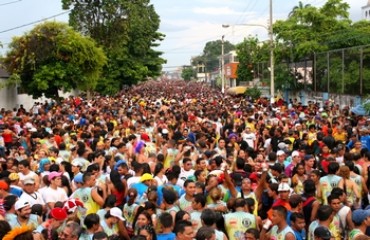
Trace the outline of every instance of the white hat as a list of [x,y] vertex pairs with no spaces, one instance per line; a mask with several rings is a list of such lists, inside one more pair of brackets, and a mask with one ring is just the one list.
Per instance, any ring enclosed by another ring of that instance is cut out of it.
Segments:
[[25,178],[23,181],[24,186],[25,185],[30,184],[35,184],[35,182],[34,178],[28,177],[29,178]]
[[295,151],[292,152],[291,156],[294,157],[298,156],[301,154],[299,152],[295,150]]
[[276,154],[278,155],[276,156],[280,156],[285,154],[286,153],[282,150],[278,150]]
[[280,183],[278,187],[278,192],[283,191],[290,191],[290,187],[288,183]]
[[111,216],[113,216],[119,218],[121,221],[125,221],[125,218],[123,218],[122,213],[122,212],[118,207],[114,207],[109,210]]
[[15,210],[18,210],[28,206],[31,206],[29,202],[27,200],[23,199],[18,199],[15,203]]
[[280,142],[278,145],[278,148],[282,150],[286,148],[287,146],[284,142]]

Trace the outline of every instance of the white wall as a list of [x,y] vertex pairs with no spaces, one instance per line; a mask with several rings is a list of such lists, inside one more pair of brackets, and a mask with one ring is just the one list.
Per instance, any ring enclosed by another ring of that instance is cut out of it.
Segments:
[[[45,102],[46,100],[50,100],[50,99],[43,97],[37,99],[33,99],[32,96],[25,94],[17,94],[17,90],[16,87],[10,87],[8,88],[0,88],[0,108],[5,108],[6,110],[10,110],[14,108],[18,108],[22,103],[26,110],[28,110],[33,106],[35,102]],[[74,96],[78,95],[78,91],[67,92],[59,91],[59,96],[62,97],[67,98],[72,95]],[[6,79],[0,78],[0,84],[5,83]]]

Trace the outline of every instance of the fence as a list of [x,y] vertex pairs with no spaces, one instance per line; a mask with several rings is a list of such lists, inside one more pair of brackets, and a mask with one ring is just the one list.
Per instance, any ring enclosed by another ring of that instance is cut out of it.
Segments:
[[[307,98],[328,98],[344,105],[356,105],[360,98],[366,97],[370,92],[370,45],[353,47],[328,51],[326,52],[316,53],[311,57],[307,58],[295,63],[288,63],[284,62],[275,64],[275,83],[276,91],[284,92],[288,91],[296,97],[298,91],[302,90],[306,92]],[[254,76],[260,79],[263,86],[269,86],[270,79],[269,62],[255,64],[253,68]]]

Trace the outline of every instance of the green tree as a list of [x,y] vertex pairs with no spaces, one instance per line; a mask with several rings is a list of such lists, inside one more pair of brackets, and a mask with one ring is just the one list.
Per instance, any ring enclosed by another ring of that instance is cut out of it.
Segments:
[[9,45],[9,50],[3,60],[5,66],[8,72],[12,74],[10,84],[19,83],[24,90],[35,98],[41,97],[43,93],[46,97],[54,98],[58,98],[58,90],[67,90],[77,89],[85,91],[92,91],[96,86],[101,74],[103,66],[106,64],[106,57],[103,50],[97,47],[95,42],[90,38],[83,36],[64,23],[52,22],[45,22],[37,26],[29,32],[19,37],[15,37]]
[[[220,58],[222,51],[222,40],[215,40],[217,41],[213,41],[207,42],[205,46],[201,55],[195,57],[192,61],[192,65],[195,66],[202,64],[206,65],[205,66],[205,71],[207,72],[211,72],[216,71],[219,69],[220,65]],[[228,41],[224,41],[224,54],[226,54],[235,49],[234,45]]]
[[259,42],[258,38],[250,36],[248,38],[244,39],[244,41],[236,46],[236,52],[238,57],[239,63],[237,70],[238,81],[252,81],[254,77],[254,65],[258,63],[268,61],[269,59],[269,43],[263,43]]
[[163,39],[164,35],[158,32],[160,19],[153,6],[149,0],[114,0],[110,1],[94,0],[62,0],[64,9],[71,9],[70,20],[70,25],[77,30],[95,39],[99,45],[103,47],[108,57],[108,63],[104,69],[104,79],[98,87],[99,91],[106,93],[113,94],[120,90],[123,85],[131,85],[144,80],[148,77],[153,77],[161,75],[161,67],[165,60],[160,57],[162,53],[154,49],[159,43]]
[[191,66],[183,66],[183,70],[182,71],[181,76],[185,81],[189,81],[195,78],[196,77],[196,73],[195,69]]

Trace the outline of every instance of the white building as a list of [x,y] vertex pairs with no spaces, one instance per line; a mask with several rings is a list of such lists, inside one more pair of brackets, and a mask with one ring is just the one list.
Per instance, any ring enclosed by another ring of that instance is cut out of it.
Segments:
[[366,20],[370,20],[370,0],[368,0],[368,1],[367,5],[362,7],[362,19]]
[[[11,110],[14,108],[19,108],[21,104],[22,104],[25,109],[28,110],[36,103],[34,102],[45,102],[46,100],[50,101],[51,100],[44,97],[42,97],[37,99],[33,99],[30,95],[19,92],[19,88],[15,86],[10,86],[12,87],[0,87],[0,108],[4,108],[7,110]],[[9,74],[2,68],[0,68],[0,86],[4,86],[6,82],[9,77]],[[59,91],[59,96],[66,98],[72,95],[77,95],[77,92],[73,91],[72,93],[65,93],[61,91]]]

